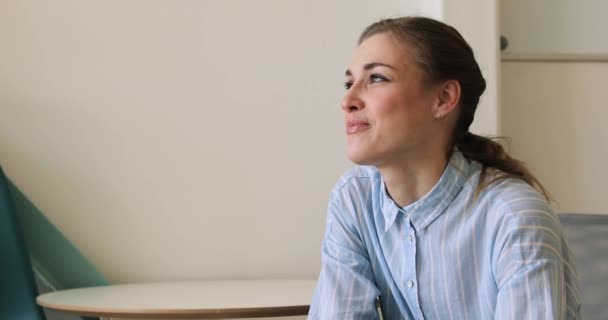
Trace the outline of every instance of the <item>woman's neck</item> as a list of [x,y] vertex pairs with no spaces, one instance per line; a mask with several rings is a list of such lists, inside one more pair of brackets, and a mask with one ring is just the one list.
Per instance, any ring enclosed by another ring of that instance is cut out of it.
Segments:
[[400,208],[406,206],[416,201],[421,198],[431,190],[441,177],[447,165],[447,158],[434,156],[430,157],[421,156],[416,159],[403,159],[394,163],[389,164],[378,167],[383,178],[388,193]]

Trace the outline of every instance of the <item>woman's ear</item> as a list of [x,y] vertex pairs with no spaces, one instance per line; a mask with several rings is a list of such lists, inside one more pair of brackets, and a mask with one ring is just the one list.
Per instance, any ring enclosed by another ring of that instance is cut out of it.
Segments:
[[437,93],[438,97],[437,102],[433,109],[433,114],[436,119],[442,118],[451,113],[455,110],[459,102],[461,93],[461,88],[460,83],[456,80],[448,80],[439,85]]

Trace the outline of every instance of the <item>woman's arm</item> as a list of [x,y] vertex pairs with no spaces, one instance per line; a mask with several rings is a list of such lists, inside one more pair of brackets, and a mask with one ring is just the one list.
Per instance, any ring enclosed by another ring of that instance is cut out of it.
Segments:
[[496,282],[499,289],[496,306],[495,319],[578,319],[580,303],[576,284],[567,283],[566,274],[574,274],[573,263],[564,258],[563,238],[558,220],[548,205],[538,201],[522,200],[513,202],[509,205],[503,206],[502,217],[497,233],[493,261]]
[[326,231],[322,246],[322,265],[317,287],[315,291],[308,319],[319,320],[378,319],[378,314],[375,307],[375,301],[379,293],[374,281],[371,265],[367,252],[356,227],[357,223],[353,215],[349,214],[337,197],[333,197],[329,204]]

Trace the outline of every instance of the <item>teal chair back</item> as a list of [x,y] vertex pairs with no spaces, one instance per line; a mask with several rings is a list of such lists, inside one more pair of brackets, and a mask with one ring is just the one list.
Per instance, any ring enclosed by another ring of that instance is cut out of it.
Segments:
[[0,319],[21,320],[46,320],[42,310],[36,303],[37,290],[35,284],[34,277],[28,254],[22,237],[21,229],[17,221],[17,217],[15,211],[9,192],[6,178],[0,166]]

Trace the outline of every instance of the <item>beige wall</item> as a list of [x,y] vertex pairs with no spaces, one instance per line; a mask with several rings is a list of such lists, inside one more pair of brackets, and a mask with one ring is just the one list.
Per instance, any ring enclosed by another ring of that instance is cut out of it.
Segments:
[[[220,278],[316,278],[328,192],[340,174],[351,165],[344,158],[342,125],[339,107],[343,77],[358,35],[364,26],[380,18],[416,13],[433,16],[455,25],[473,45],[490,86],[474,125],[478,132],[493,134],[497,131],[496,111],[497,107],[494,4],[467,2],[465,14],[445,1],[285,1],[279,0],[183,1],[137,0],[131,1],[9,0],[0,2],[0,161],[10,177],[111,282]],[[488,32],[479,33],[472,18],[482,16]]]
[[[512,138],[511,147],[513,154],[527,163],[549,190],[555,199],[554,208],[559,212],[594,213],[608,213],[608,206],[605,202],[608,185],[608,172],[605,167],[608,162],[608,131],[604,120],[608,115],[605,103],[608,99],[608,91],[604,83],[608,68],[608,42],[600,35],[608,25],[601,16],[608,5],[605,1],[589,0],[576,1],[560,0],[541,0],[537,1],[515,0],[501,0],[500,5],[500,19],[501,33],[509,38],[509,46],[504,52],[504,56],[510,59],[542,59],[536,62],[511,60],[502,63],[502,83],[501,134]],[[571,60],[570,62],[548,61],[552,56]],[[583,61],[590,58],[604,61],[600,62]]]
[[502,34],[509,38],[509,46],[505,52],[511,52],[531,54],[563,53],[568,54],[608,54],[608,41],[603,41],[608,24],[604,14],[608,11],[608,0],[499,0],[500,10],[502,18],[500,22]]
[[550,191],[556,200],[555,207],[557,212],[608,213],[606,199],[608,188],[608,171],[606,167],[608,160],[608,130],[606,126],[608,93],[605,87],[605,76],[608,72],[608,63],[549,63],[503,62],[502,67],[502,120],[503,134],[512,138],[511,147],[513,154],[526,162]]
[[343,155],[343,130],[339,104],[343,89],[343,75],[362,27],[380,18],[416,12],[416,3],[408,1],[173,1],[68,1],[0,1],[0,160],[8,175],[111,282],[216,278],[314,278],[317,274],[327,195],[340,174],[350,166]]
[[[445,1],[284,1],[280,0],[182,1],[138,0],[130,1],[10,0],[0,2],[0,162],[10,177],[111,282],[126,282],[218,278],[316,278],[328,191],[340,174],[351,165],[344,158],[342,125],[339,106],[344,71],[350,60],[357,36],[364,26],[379,18],[419,13],[447,21],[461,30],[475,50],[489,85],[474,126],[478,132],[494,134],[497,129],[495,34],[494,2],[467,2],[465,14]],[[479,33],[471,17],[483,16],[488,32]]]

